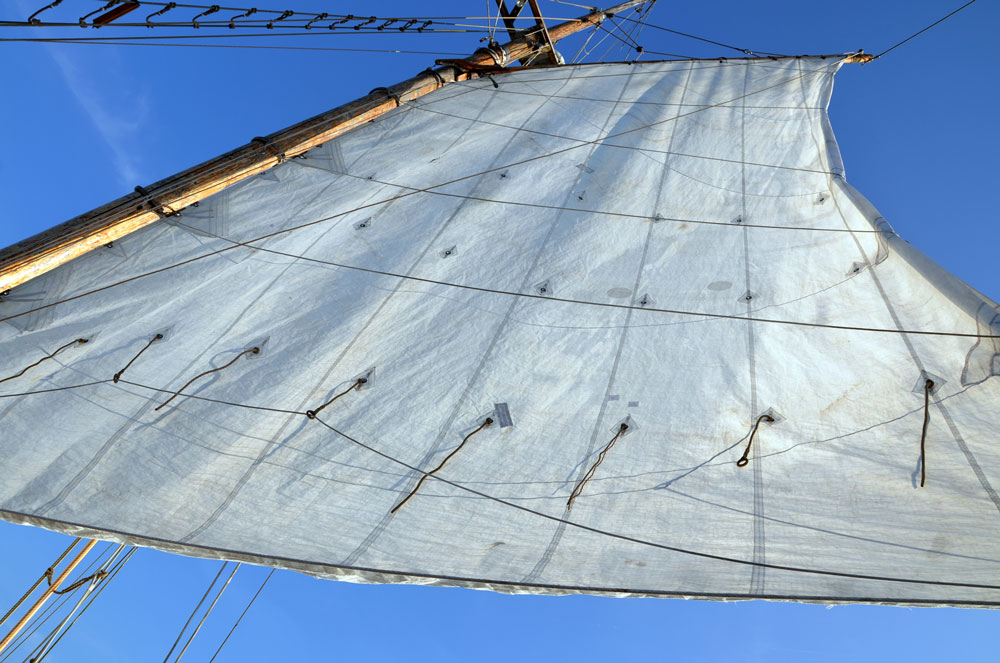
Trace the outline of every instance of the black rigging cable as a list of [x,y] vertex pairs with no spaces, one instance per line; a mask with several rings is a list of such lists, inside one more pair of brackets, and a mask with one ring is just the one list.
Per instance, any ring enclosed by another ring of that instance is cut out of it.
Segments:
[[[680,36],[734,50],[750,56],[758,55],[777,56],[781,58],[782,54],[759,51],[739,47],[684,32],[645,22],[648,27]],[[618,16],[627,21],[638,22],[637,20],[627,16]]]
[[[1000,585],[932,580],[863,574],[816,569],[760,562],[682,548],[613,532],[545,513],[480,491],[463,484],[432,474],[434,479],[459,490],[522,512],[588,532],[631,543],[648,546],[658,549],[718,561],[798,573],[865,580],[936,586],[957,587],[992,590],[1000,590]],[[374,454],[411,471],[424,474],[419,468],[363,442],[334,427],[318,417],[315,420],[342,438]],[[225,562],[188,621],[189,623],[224,570]],[[461,580],[473,580],[495,584],[505,584],[494,579],[451,578]],[[252,409],[270,409],[232,403],[230,405]],[[905,602],[921,600],[898,598],[893,600]],[[409,574],[425,577],[441,577],[430,574]],[[377,571],[383,573],[395,573],[389,570],[363,569]],[[305,412],[288,410],[290,412],[305,416]],[[178,643],[185,629],[187,624],[178,637]],[[194,544],[193,548],[203,548]],[[239,553],[238,551],[221,551]],[[784,598],[795,598],[793,595]],[[341,568],[354,569],[346,566]],[[152,388],[158,391],[164,390]]]
[[222,595],[225,591],[243,562],[236,562],[229,575],[219,590],[199,622],[189,637],[184,646],[178,654],[174,663],[180,663],[183,656],[194,639],[217,604]]
[[[21,39],[13,38],[0,38],[0,42],[52,43],[118,46],[122,45],[135,46],[150,46],[196,48],[273,50],[292,51],[360,52],[366,53],[435,55],[458,56],[465,55],[464,53],[440,51],[422,51],[395,49],[379,49],[357,48],[278,46],[242,44],[191,44],[163,43],[159,41],[139,42],[130,39],[142,39],[143,37],[123,38],[127,41],[109,41],[98,38],[25,38]],[[207,37],[211,38],[213,35],[167,36],[150,37],[151,40],[186,39],[190,38],[197,39]],[[246,35],[214,35],[218,37],[242,37]],[[120,38],[109,38],[116,40]]]
[[[607,135],[594,140],[454,179],[423,189],[415,189],[384,200],[368,203],[340,213],[280,230],[241,242],[218,236],[232,245],[109,284],[2,318],[0,322],[12,319],[63,303],[78,299],[149,276],[176,268],[241,247],[351,270],[455,288],[508,296],[549,300],[595,307],[626,309],[714,319],[746,320],[746,316],[663,308],[656,308],[562,298],[542,294],[516,292],[480,286],[453,283],[312,258],[261,247],[253,244],[269,238],[321,223],[366,209],[493,172],[563,153],[585,146],[666,123],[698,112],[730,103],[800,79],[811,72],[806,72],[797,76],[723,102],[646,125]],[[780,319],[754,318],[756,322],[824,329],[964,338],[1000,338],[1000,335],[926,330],[910,330],[848,325],[839,325]]]
[[973,4],[977,0],[970,0],[970,1],[938,20],[919,31],[913,34],[873,57],[874,60],[880,58],[889,52],[927,31],[954,15]]
[[[459,490],[473,494],[504,506],[548,520],[584,531],[631,543],[647,546],[666,551],[734,564],[798,573],[864,580],[891,582],[910,584],[994,590],[1000,590],[1000,585],[976,583],[955,582],[863,574],[815,569],[755,561],[692,550],[655,542],[590,526],[546,513],[503,499],[495,497],[457,482],[432,474],[433,479]],[[321,419],[315,419],[337,435],[354,444],[391,462],[418,473],[423,473],[419,468],[365,443],[337,429]]]
[[213,588],[220,578],[229,563],[228,561],[223,561],[216,575],[193,610],[186,622],[180,631],[175,641],[163,660],[163,663],[168,663],[170,657],[179,644],[181,639],[204,602],[207,599]]
[[94,591],[87,602],[52,643],[47,650],[51,651],[82,616],[115,577],[120,570],[136,551],[138,547],[132,546],[128,552],[109,570],[107,576]]
[[[72,594],[63,594],[56,597],[39,613],[25,627],[35,624],[29,628],[25,628],[0,656],[0,663],[8,660],[19,648],[25,644],[71,599]],[[80,578],[85,575],[97,564],[102,560],[114,544],[109,542],[79,574]]]
[[211,663],[214,661],[235,631],[247,613],[253,605],[273,575],[276,569],[272,567],[266,577],[233,625],[209,661]]

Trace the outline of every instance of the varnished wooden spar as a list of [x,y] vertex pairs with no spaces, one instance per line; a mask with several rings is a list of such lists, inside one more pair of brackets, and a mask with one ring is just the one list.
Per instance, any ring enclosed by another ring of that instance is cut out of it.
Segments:
[[0,251],[0,293],[21,284],[91,250],[105,245],[239,182],[319,145],[384,114],[401,104],[423,96],[450,82],[475,76],[470,70],[485,66],[502,66],[543,49],[569,35],[602,22],[606,16],[643,4],[650,0],[631,0],[601,11],[597,11],[550,28],[547,40],[539,27],[501,47],[481,50],[467,59],[468,70],[451,65],[426,72],[390,87],[377,89],[365,97],[333,109],[241,147],[123,197]]

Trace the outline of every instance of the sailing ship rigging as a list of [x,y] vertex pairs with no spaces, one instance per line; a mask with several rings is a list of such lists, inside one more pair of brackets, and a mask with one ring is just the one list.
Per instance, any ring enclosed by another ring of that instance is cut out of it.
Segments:
[[[989,442],[996,423],[982,415],[996,399],[997,307],[908,246],[847,181],[826,114],[834,74],[843,65],[872,60],[861,52],[804,57],[746,54],[738,58],[561,66],[551,46],[566,33],[644,3],[628,3],[555,26],[537,26],[433,69],[150,186],[3,252],[5,456],[10,460],[0,499],[4,519],[126,544],[291,569],[352,581],[455,585],[504,591],[994,606],[999,600],[992,524],[997,508]],[[108,3],[108,26],[144,3]],[[88,579],[93,589],[128,552],[118,554]],[[387,30],[399,21],[366,20],[346,26]],[[268,30],[297,17],[268,17]],[[421,29],[407,17],[396,30]]]

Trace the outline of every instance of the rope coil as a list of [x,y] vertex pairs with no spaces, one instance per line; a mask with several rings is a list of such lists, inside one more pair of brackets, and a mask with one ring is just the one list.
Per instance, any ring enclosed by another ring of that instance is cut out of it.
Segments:
[[196,376],[190,380],[163,403],[155,408],[154,411],[158,411],[169,403],[194,382],[204,376],[221,371],[230,366],[246,354],[259,354],[260,348],[256,346],[241,352],[229,362],[220,367],[206,371]]
[[753,442],[761,421],[765,421],[772,424],[775,420],[770,414],[762,414],[757,420],[752,431],[746,448],[741,458],[736,463],[737,467],[745,467],[749,462],[748,458]]
[[404,499],[391,509],[390,513],[394,514],[412,497],[417,493],[425,479],[434,474],[444,467],[448,460],[461,450],[466,443],[470,438],[495,422],[491,417],[487,417],[481,425],[465,436],[460,444],[435,468],[421,477],[417,484],[412,490]]
[[580,495],[585,484],[591,479],[597,468],[603,461],[606,454],[616,442],[628,429],[628,424],[623,422],[618,431],[611,440],[600,453],[597,460],[584,476],[578,483],[572,492],[567,502],[567,510],[571,510],[574,501]]

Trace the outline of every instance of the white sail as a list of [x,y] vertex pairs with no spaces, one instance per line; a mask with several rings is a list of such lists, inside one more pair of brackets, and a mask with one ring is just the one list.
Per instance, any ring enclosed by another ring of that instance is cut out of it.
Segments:
[[1000,605],[1000,452],[997,447],[998,308],[911,248],[847,182],[826,112],[839,59],[806,57],[540,68],[449,85],[342,137],[16,288],[0,305],[0,398],[0,517],[193,555],[238,559],[355,581],[443,584],[522,592]]

